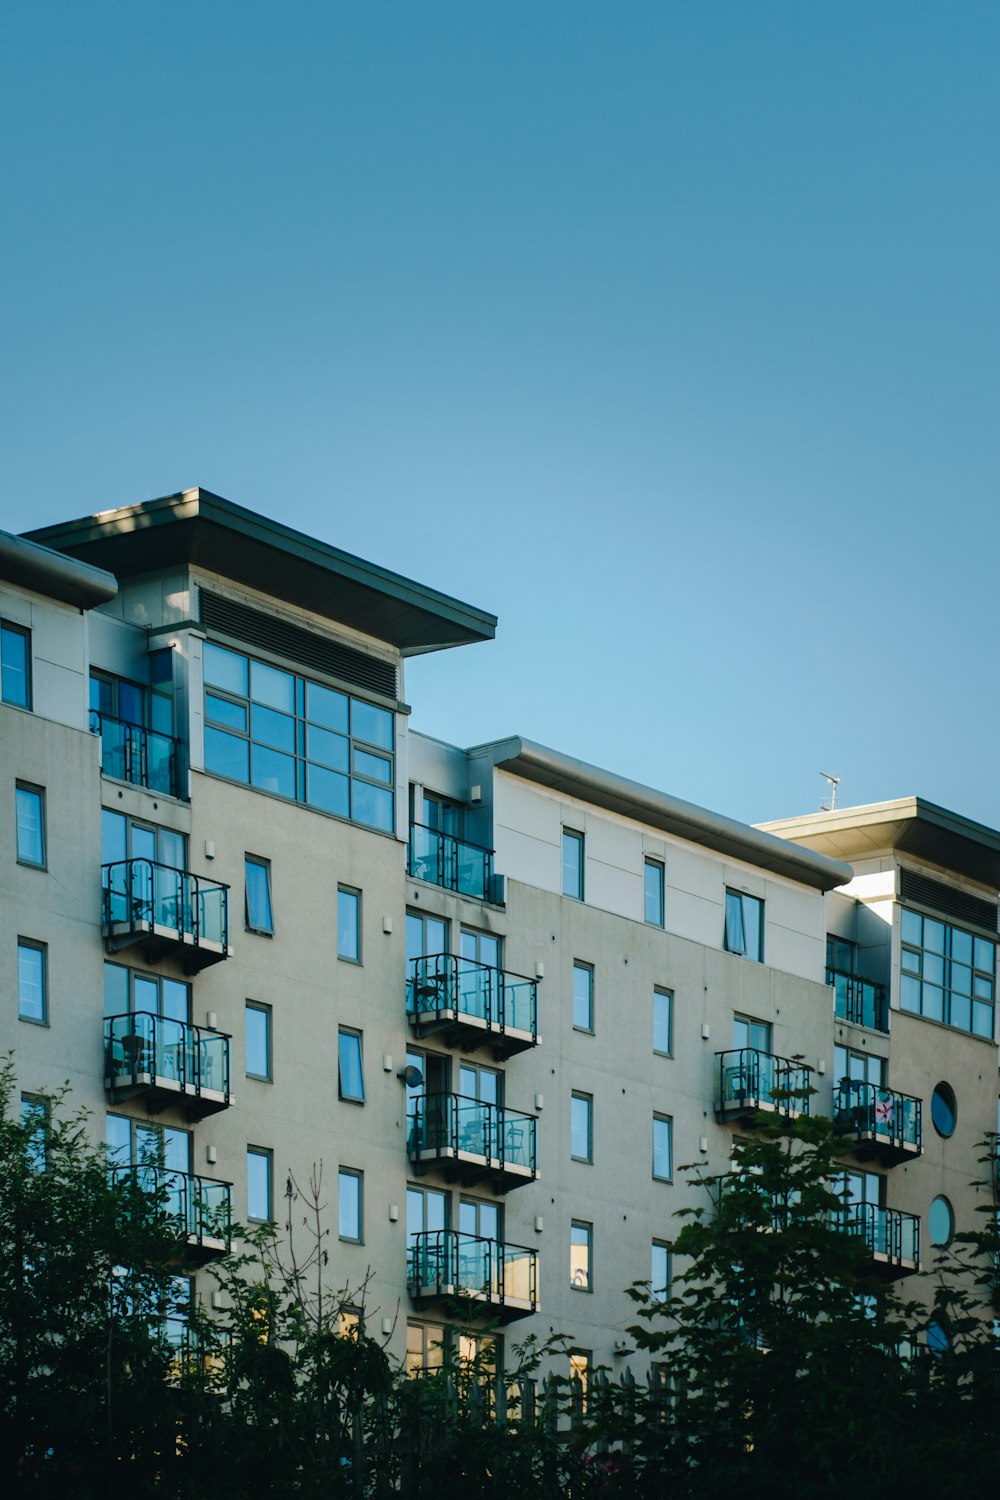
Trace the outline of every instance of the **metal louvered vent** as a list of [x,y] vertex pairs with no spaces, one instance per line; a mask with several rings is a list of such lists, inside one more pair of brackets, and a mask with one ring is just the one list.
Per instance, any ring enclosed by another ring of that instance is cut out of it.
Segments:
[[998,931],[998,904],[972,895],[906,868],[900,868],[900,898],[990,933]]
[[396,669],[393,664],[314,634],[307,630],[202,589],[201,593],[200,618],[203,625],[250,645],[256,646],[307,669],[314,669],[356,687],[395,700],[397,695]]

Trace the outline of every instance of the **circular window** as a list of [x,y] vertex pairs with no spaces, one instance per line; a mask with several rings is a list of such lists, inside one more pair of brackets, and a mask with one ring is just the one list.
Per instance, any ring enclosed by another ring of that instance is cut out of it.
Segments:
[[936,1317],[927,1324],[926,1337],[927,1347],[937,1356],[944,1354],[950,1347],[950,1335],[944,1321]]
[[950,1203],[946,1197],[938,1196],[931,1203],[928,1215],[928,1225],[931,1245],[938,1247],[945,1247],[950,1243],[954,1230],[954,1215]]
[[941,1137],[950,1137],[954,1132],[957,1121],[957,1105],[954,1092],[946,1082],[940,1082],[934,1089],[931,1101],[931,1116],[935,1128]]

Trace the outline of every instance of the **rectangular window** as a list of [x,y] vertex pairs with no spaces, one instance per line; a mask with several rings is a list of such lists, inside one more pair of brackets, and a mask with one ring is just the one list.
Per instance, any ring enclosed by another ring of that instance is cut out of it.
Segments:
[[249,1219],[259,1221],[269,1221],[273,1218],[272,1153],[269,1149],[252,1146],[247,1147],[247,1215]]
[[672,1265],[671,1247],[667,1242],[653,1241],[652,1246],[650,1292],[653,1299],[660,1302],[668,1301],[671,1293]]
[[269,861],[248,855],[245,858],[245,917],[247,931],[265,935],[273,935],[273,919],[271,893],[271,871]]
[[562,839],[562,889],[564,895],[582,901],[584,897],[584,834],[563,828]]
[[18,782],[16,786],[16,840],[17,862],[45,869],[46,856],[44,790],[38,787]]
[[345,960],[356,963],[361,963],[361,893],[357,890],[345,887],[338,887],[337,911],[338,923],[338,957]]
[[571,1099],[571,1154],[573,1159],[586,1162],[592,1162],[592,1095],[583,1093],[573,1092]]
[[248,1077],[264,1081],[272,1081],[271,1007],[247,1000],[246,1007],[246,1073]]
[[24,938],[18,938],[18,998],[20,1019],[47,1025],[46,945]]
[[407,1342],[405,1362],[405,1372],[408,1378],[418,1377],[428,1372],[438,1371],[443,1368],[444,1360],[445,1331],[443,1325],[432,1325],[409,1322],[407,1326]]
[[869,1084],[881,1089],[886,1086],[886,1059],[866,1052],[857,1052],[835,1043],[834,1050],[834,1065],[833,1080],[835,1089],[844,1082]]
[[672,1120],[667,1116],[654,1115],[653,1124],[653,1177],[659,1179],[668,1181],[672,1179]]
[[363,1075],[362,1034],[357,1031],[345,1028],[339,1028],[339,1061],[338,1090],[340,1099],[363,1103],[365,1098]]
[[724,946],[726,950],[757,962],[764,962],[764,901],[748,894],[726,889]]
[[646,924],[663,928],[665,919],[665,867],[661,861],[648,858],[644,862],[644,920]]
[[363,1239],[363,1177],[361,1172],[341,1167],[339,1173],[339,1239],[360,1243]]
[[394,827],[394,716],[391,711],[207,642],[204,647],[205,715],[204,749],[206,771],[390,834]]
[[578,1349],[571,1352],[569,1356],[570,1401],[578,1404],[581,1412],[586,1413],[588,1402],[592,1353],[587,1350]]
[[594,971],[591,965],[574,961],[573,972],[573,995],[572,1002],[573,1028],[587,1032],[594,1032]]
[[653,1051],[666,1056],[673,1056],[673,995],[671,991],[655,986],[653,994]]
[[0,701],[26,709],[31,709],[31,677],[30,632],[24,628],[4,622],[0,624]]
[[904,908],[901,912],[900,1008],[983,1038],[992,1039],[994,1031],[996,943],[950,924]]
[[44,1101],[28,1093],[21,1096],[21,1126],[25,1133],[23,1140],[24,1155],[30,1169],[37,1173],[45,1172],[47,1164],[47,1137],[48,1115]]
[[592,1290],[592,1246],[593,1226],[589,1222],[572,1220],[571,1226],[570,1273],[570,1284],[572,1288],[588,1292]]
[[112,962],[104,962],[104,984],[105,1018],[135,1013],[145,1013],[188,1024],[191,1018],[191,986],[185,983],[163,976],[142,973]]

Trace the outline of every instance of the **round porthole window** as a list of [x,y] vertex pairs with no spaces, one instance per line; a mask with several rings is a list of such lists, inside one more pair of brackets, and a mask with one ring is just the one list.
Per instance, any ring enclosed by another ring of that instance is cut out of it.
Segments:
[[938,1196],[931,1203],[928,1215],[928,1225],[931,1245],[944,1248],[950,1243],[954,1230],[954,1215],[950,1203],[946,1197]]
[[933,1091],[931,1102],[931,1116],[936,1131],[943,1137],[950,1137],[954,1132],[957,1121],[957,1102],[952,1088],[945,1082],[940,1082]]

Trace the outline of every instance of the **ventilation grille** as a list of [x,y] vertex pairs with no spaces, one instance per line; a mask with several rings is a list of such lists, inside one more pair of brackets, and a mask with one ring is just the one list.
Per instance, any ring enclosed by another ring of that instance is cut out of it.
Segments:
[[991,933],[998,931],[998,903],[974,896],[906,868],[900,868],[900,896],[903,901],[911,901],[919,905]]
[[201,594],[200,619],[202,624],[243,642],[256,646],[307,669],[315,670],[367,691],[392,699],[397,697],[396,671],[394,665],[344,645],[330,641],[301,628],[202,589]]

